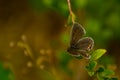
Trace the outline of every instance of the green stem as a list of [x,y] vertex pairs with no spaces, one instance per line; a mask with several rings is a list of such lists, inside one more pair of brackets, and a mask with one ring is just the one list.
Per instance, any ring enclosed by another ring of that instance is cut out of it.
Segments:
[[68,6],[70,14],[70,15],[72,18],[72,22],[74,23],[75,22],[74,19],[73,13],[71,8],[70,1],[71,0],[67,0],[68,2]]

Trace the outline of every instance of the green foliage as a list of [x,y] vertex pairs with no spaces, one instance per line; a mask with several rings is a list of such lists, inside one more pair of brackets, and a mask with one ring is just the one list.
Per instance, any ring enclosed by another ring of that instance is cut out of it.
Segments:
[[[105,68],[102,66],[103,67],[99,66],[99,64],[98,59],[104,55],[106,51],[105,49],[99,49],[95,50],[91,55],[91,58],[89,60],[88,66],[87,64],[86,67],[85,67],[89,75],[90,76],[94,76],[99,80],[118,80],[118,79],[111,76],[115,75],[115,72],[112,70]],[[75,57],[75,58],[79,59],[83,59],[82,58],[80,55],[79,57]]]
[[59,12],[60,10],[60,14],[64,15],[66,18],[68,14],[68,5],[66,5],[67,1],[68,0],[62,0],[58,1],[54,0],[30,0],[30,4],[32,8],[38,11],[44,11],[48,9],[55,10],[53,11]]
[[15,80],[13,75],[10,69],[5,69],[2,63],[0,63],[0,80]]
[[61,68],[62,69],[68,73],[70,76],[72,73],[68,67],[67,67],[69,62],[72,58],[72,56],[70,55],[67,54],[69,53],[62,51],[58,54],[58,59],[60,60],[59,65]]
[[86,66],[86,70],[87,70],[89,75],[92,76],[94,75],[94,69],[96,68],[97,62],[96,61],[93,61],[89,62],[90,63]]
[[[115,75],[115,72],[112,70],[107,69],[103,67],[99,67],[99,63],[96,61],[107,51],[104,49],[98,49],[94,51],[91,56],[89,63],[86,67],[86,69],[89,75],[92,76],[96,76],[98,80],[116,80],[118,79],[111,76]],[[98,63],[98,67],[97,65]]]
[[111,77],[115,74],[114,71],[106,69],[103,67],[99,67],[97,71],[96,72],[98,80],[117,80],[117,78]]

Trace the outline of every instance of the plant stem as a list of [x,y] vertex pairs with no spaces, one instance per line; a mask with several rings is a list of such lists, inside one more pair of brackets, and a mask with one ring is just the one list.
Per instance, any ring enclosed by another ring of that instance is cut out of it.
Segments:
[[70,0],[66,0],[68,1],[68,6],[70,14],[70,16],[72,17],[72,21],[74,24],[74,18],[73,14],[70,3]]

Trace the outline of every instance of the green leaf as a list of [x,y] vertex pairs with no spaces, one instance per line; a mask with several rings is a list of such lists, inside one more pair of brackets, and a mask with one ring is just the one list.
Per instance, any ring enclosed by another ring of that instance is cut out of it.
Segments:
[[71,26],[73,24],[72,21],[71,15],[69,15],[68,18],[67,22],[67,26]]
[[95,66],[96,68],[97,62],[95,61],[93,61],[89,63],[87,67],[86,65],[86,70],[87,70],[89,75],[92,76],[93,76],[95,72],[94,73]]
[[99,73],[104,71],[105,70],[104,67],[99,67],[97,71],[95,72]]
[[74,21],[75,19],[76,21],[76,16],[72,11],[72,16],[71,15],[68,16],[67,25],[72,25],[73,24],[72,19],[73,16]]
[[93,76],[95,72],[94,71],[90,71],[89,73],[88,71],[89,76]]
[[104,53],[105,55],[106,50],[104,49],[98,49],[94,51],[91,56],[90,61],[96,60],[100,58]]
[[93,71],[97,64],[97,62],[95,61],[91,61],[87,67],[86,65],[87,70],[89,71]]
[[115,74],[113,70],[111,70],[105,69],[103,73],[101,74],[104,76],[110,76]]
[[97,79],[98,78],[101,80],[101,79],[106,80],[114,80],[115,79],[116,80],[118,78],[110,78],[111,76],[115,74],[114,71],[106,69],[103,67],[98,67],[100,68],[96,71],[97,75]]

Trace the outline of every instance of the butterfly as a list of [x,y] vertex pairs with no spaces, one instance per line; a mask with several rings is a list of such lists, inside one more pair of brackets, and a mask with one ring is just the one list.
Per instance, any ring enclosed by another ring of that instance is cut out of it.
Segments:
[[67,53],[68,51],[70,55],[77,57],[81,56],[87,59],[90,59],[90,54],[87,53],[93,48],[94,44],[94,40],[90,37],[83,37],[86,33],[85,29],[78,23],[76,22],[74,22],[72,27],[71,30],[71,36],[70,45],[67,50]]

